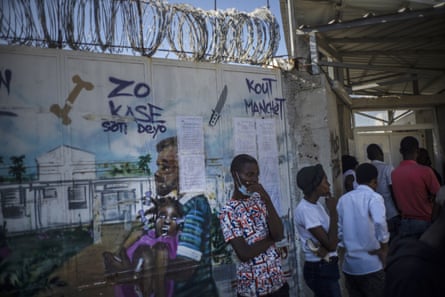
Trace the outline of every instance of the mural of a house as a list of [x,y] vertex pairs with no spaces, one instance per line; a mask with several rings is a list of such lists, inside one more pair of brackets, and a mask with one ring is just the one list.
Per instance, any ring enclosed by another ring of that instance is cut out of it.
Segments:
[[37,156],[38,180],[41,182],[47,182],[77,180],[91,180],[96,178],[95,163],[95,155],[80,149],[65,145],[62,145],[58,147],[38,157]]
[[91,216],[89,209],[91,205],[89,181],[96,179],[95,168],[95,155],[86,151],[65,145],[62,145],[38,157],[36,161],[38,170],[38,181],[41,185],[36,198],[38,214],[37,227],[45,227],[70,224],[89,221]]
[[9,233],[16,233],[53,228],[61,228],[81,224],[90,224],[94,220],[95,224],[108,223],[134,219],[139,201],[136,197],[141,197],[147,189],[149,182],[147,177],[120,178],[108,179],[97,179],[96,170],[96,159],[94,154],[81,149],[65,145],[62,145],[36,158],[38,173],[38,180],[30,184],[12,185],[0,189],[2,203],[1,220],[7,223]]

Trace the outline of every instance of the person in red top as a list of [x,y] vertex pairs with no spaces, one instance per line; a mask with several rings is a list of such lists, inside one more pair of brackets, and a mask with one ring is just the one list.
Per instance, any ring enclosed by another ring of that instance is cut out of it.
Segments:
[[419,143],[417,139],[411,136],[407,136],[402,139],[400,145],[400,152],[404,158],[399,165],[392,173],[392,185],[396,203],[401,213],[402,219],[399,232],[400,237],[411,236],[419,237],[430,225],[435,215],[436,210],[435,196],[438,191],[440,186],[431,168],[421,165],[416,162],[419,147]]

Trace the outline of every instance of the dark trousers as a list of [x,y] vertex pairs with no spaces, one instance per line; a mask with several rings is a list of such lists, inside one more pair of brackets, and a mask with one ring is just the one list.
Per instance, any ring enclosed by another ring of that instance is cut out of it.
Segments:
[[390,234],[390,239],[389,244],[398,236],[399,232],[401,219],[399,215],[398,215],[394,217],[393,217],[387,221],[388,230]]
[[401,238],[411,236],[418,238],[422,235],[431,224],[431,222],[427,221],[414,219],[402,218],[401,221],[399,230],[399,234]]
[[362,275],[351,275],[344,272],[345,278],[345,283],[350,297],[384,297],[385,275],[384,270],[381,270],[376,272],[368,274]]
[[305,281],[308,286],[314,293],[314,297],[341,297],[341,291],[340,287],[339,282],[340,275],[338,265],[338,257],[333,257],[330,262],[323,261],[313,262],[305,262],[304,265],[303,272]]

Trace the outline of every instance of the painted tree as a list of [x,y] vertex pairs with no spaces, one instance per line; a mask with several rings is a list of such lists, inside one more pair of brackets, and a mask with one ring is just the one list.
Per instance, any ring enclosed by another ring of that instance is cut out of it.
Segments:
[[25,155],[20,155],[22,156],[14,156],[10,157],[12,164],[9,168],[9,174],[13,176],[15,180],[21,183],[26,172],[26,168],[24,165],[24,161]]
[[149,176],[151,175],[151,171],[149,165],[151,161],[151,155],[149,154],[145,154],[147,155],[139,156],[138,166],[139,170]]

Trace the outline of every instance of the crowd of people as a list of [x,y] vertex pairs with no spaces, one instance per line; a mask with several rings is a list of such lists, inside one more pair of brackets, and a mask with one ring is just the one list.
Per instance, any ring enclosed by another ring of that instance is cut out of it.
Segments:
[[[384,155],[381,147],[376,144],[369,144],[366,151],[369,162],[359,164],[353,156],[343,155],[343,195],[337,199],[331,195],[325,174],[320,164],[304,167],[298,172],[296,181],[304,196],[295,208],[294,219],[305,257],[303,272],[306,284],[313,292],[315,297],[332,296],[341,296],[339,289],[340,278],[338,269],[343,273],[347,296],[356,297],[443,296],[445,292],[445,283],[441,278],[445,271],[445,258],[442,253],[445,246],[445,211],[443,207],[445,199],[445,189],[440,176],[431,166],[431,162],[426,150],[419,147],[419,142],[415,137],[407,136],[400,141],[401,163],[395,168],[384,162]],[[320,202],[320,198],[324,198],[327,212]],[[336,252],[340,255],[339,266]]]
[[[445,247],[445,187],[441,187],[441,179],[431,167],[431,162],[420,149],[416,138],[409,136],[402,139],[399,149],[403,159],[396,168],[384,162],[384,152],[378,144],[370,144],[366,150],[369,162],[359,164],[354,156],[343,156],[344,193],[339,197],[333,197],[327,176],[321,164],[301,168],[296,175],[296,184],[304,196],[294,209],[294,223],[304,257],[303,279],[315,297],[353,297],[444,296],[445,284],[441,279],[445,269],[442,251]],[[130,272],[132,280],[125,278],[115,281],[115,296],[218,296],[212,273],[210,257],[210,208],[204,195],[188,196],[178,191],[178,166],[176,137],[159,142],[157,147],[158,155],[155,178],[157,198],[153,200],[153,226],[130,235],[117,253],[103,252],[106,274],[116,277],[121,272]],[[237,258],[236,296],[289,297],[290,290],[282,269],[282,259],[277,245],[284,237],[283,223],[273,204],[269,195],[259,180],[259,165],[255,157],[241,153],[232,159],[230,171],[234,187],[230,197],[218,214],[223,239],[231,246]],[[148,280],[137,276],[138,269],[150,272]],[[341,284],[343,278],[347,293],[343,292]]]

